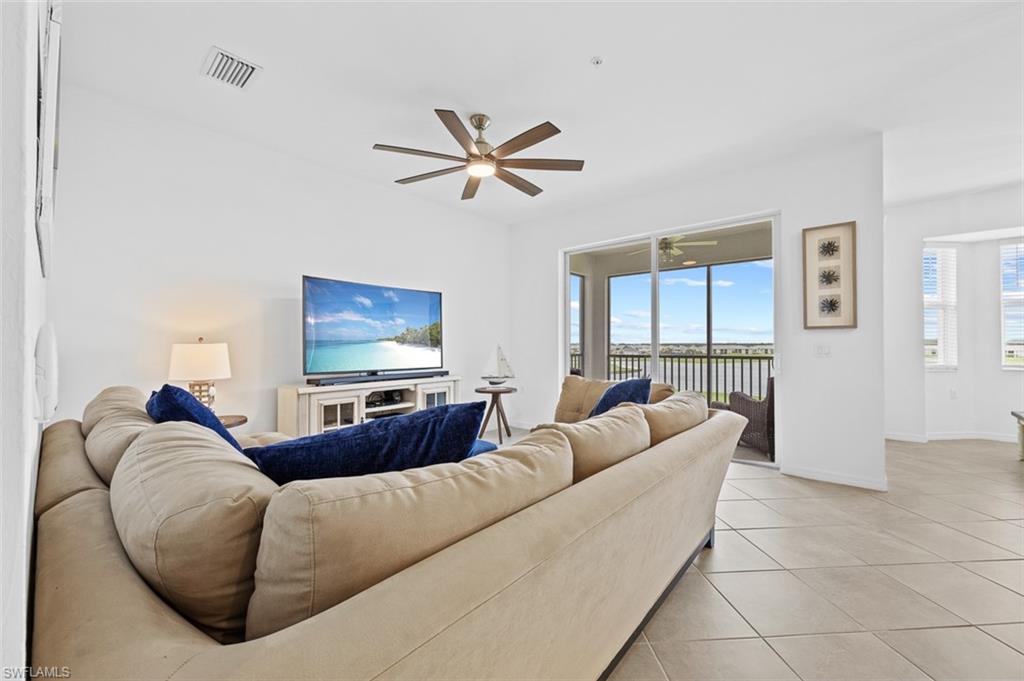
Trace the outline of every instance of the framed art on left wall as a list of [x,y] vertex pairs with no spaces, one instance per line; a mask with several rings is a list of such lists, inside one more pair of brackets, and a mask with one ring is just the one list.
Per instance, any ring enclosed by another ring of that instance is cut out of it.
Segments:
[[856,249],[856,223],[852,221],[803,229],[804,329],[832,328],[857,328]]
[[60,52],[61,36],[61,5],[59,0],[50,0],[39,4],[39,86],[37,108],[37,171],[35,205],[37,240],[42,277],[48,276],[52,266],[51,251],[57,157]]

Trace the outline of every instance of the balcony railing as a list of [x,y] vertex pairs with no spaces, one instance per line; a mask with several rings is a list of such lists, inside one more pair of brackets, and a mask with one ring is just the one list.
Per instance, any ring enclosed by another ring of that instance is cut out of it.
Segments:
[[[729,355],[713,356],[709,362],[706,356],[665,355],[659,357],[660,373],[659,380],[672,385],[677,389],[704,393],[711,400],[726,401],[729,393],[735,391],[743,392],[756,398],[763,398],[767,391],[767,380],[774,374],[773,355]],[[651,355],[609,355],[608,360],[608,380],[621,380],[651,376]]]
[[570,353],[570,369],[577,370],[581,372],[583,371],[583,355],[579,353]]

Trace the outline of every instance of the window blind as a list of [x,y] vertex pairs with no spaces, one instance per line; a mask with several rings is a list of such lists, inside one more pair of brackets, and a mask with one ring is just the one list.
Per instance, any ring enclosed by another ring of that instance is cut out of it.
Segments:
[[1024,242],[1001,243],[999,253],[1001,301],[1001,362],[1004,367],[1024,367]]
[[924,355],[926,365],[938,367],[957,367],[957,294],[956,271],[956,249],[949,247],[927,247],[923,249],[922,272],[922,280],[924,311]]

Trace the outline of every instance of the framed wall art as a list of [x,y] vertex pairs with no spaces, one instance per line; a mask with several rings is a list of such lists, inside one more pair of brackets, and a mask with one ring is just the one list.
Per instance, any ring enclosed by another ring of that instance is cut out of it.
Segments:
[[856,222],[841,223],[803,229],[804,301],[804,329],[841,328],[857,328],[856,249]]

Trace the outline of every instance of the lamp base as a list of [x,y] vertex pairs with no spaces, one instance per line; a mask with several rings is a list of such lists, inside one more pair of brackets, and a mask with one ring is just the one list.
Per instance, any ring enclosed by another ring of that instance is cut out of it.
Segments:
[[190,381],[188,385],[189,392],[200,402],[214,412],[215,388],[214,381],[198,381],[194,382]]

